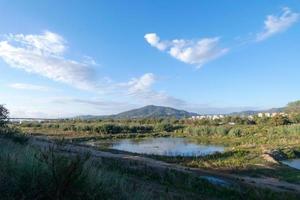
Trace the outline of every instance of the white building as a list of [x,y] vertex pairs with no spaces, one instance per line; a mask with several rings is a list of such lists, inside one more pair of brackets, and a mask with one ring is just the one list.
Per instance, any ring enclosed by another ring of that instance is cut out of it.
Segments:
[[258,115],[257,113],[258,117],[264,117],[264,113],[258,113]]

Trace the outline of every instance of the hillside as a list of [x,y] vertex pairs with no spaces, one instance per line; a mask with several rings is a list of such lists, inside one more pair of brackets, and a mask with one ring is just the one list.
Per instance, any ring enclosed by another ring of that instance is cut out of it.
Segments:
[[85,119],[101,119],[105,118],[122,119],[131,118],[129,119],[138,118],[159,118],[172,117],[180,119],[178,118],[190,117],[198,114],[190,112],[189,112],[182,110],[175,109],[170,107],[158,106],[153,105],[149,105],[143,107],[123,112],[113,115],[109,115],[103,116],[105,115],[100,116],[88,115],[84,115],[76,117],[76,118]]
[[154,118],[169,117],[182,118],[186,117],[190,117],[194,115],[198,115],[196,113],[192,113],[182,110],[175,109],[170,107],[157,106],[153,105],[149,105],[144,107],[136,109],[135,109],[120,113],[114,116],[114,118]]

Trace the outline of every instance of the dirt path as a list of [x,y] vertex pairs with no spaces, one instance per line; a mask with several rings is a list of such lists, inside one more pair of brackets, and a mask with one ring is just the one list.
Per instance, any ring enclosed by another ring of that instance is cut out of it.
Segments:
[[67,143],[63,145],[58,145],[50,140],[45,139],[36,137],[33,137],[28,141],[30,145],[36,146],[40,148],[48,148],[53,145],[57,147],[58,150],[67,153],[72,153],[81,154],[88,153],[94,158],[107,158],[125,162],[130,163],[134,162],[138,165],[141,165],[161,171],[168,169],[186,173],[190,173],[201,176],[208,179],[211,182],[220,185],[227,185],[238,186],[236,185],[252,186],[262,188],[266,188],[270,189],[274,191],[285,192],[291,192],[300,194],[300,185],[290,183],[272,178],[256,178],[224,173],[211,170],[205,170],[197,168],[190,168],[175,164],[168,163],[161,161],[145,157],[125,154],[123,153],[119,154],[108,152],[101,151],[91,146],[86,145],[76,144]]

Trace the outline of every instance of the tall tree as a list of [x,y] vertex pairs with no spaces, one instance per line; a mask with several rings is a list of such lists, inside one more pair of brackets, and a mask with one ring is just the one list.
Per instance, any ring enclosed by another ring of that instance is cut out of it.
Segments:
[[2,105],[0,105],[0,127],[4,127],[6,125],[8,118],[9,111]]

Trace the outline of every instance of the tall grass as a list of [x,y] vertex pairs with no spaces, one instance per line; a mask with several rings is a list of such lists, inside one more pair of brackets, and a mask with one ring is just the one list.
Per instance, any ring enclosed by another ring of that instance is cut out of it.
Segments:
[[97,162],[89,158],[89,155],[82,156],[70,155],[64,155],[56,153],[53,147],[48,148],[41,151],[37,149],[22,144],[7,140],[0,139],[0,199],[51,199],[55,200],[66,199],[140,199],[154,199],[151,188],[147,185],[143,183],[137,184],[132,181],[125,175],[116,171],[110,171]]
[[87,157],[67,157],[55,154],[53,149],[51,148],[41,152],[34,149],[11,143],[5,144],[1,143],[0,166],[0,192],[3,199],[80,199],[98,197],[105,195],[101,190],[102,189],[93,187],[98,184],[96,183],[90,184],[91,173],[89,173],[85,164]]

